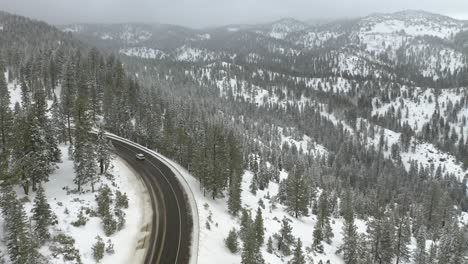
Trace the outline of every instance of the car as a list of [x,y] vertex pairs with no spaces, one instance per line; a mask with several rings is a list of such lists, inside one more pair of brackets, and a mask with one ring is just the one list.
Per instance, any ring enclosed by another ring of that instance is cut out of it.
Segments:
[[136,159],[139,160],[145,160],[145,158],[144,154],[138,153],[140,154],[136,154]]

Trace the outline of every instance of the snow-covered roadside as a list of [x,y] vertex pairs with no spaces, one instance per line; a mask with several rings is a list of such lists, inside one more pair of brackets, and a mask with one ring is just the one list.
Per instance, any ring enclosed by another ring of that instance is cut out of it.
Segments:
[[[117,157],[114,162],[116,168],[120,171],[120,175],[125,175],[128,177],[121,177],[122,191],[125,187],[129,200],[129,207],[126,212],[127,216],[127,224],[125,229],[115,235],[116,254],[105,257],[102,263],[107,263],[111,264],[120,263],[143,263],[145,258],[147,249],[145,246],[145,241],[149,235],[149,234],[144,227],[151,224],[153,211],[152,213],[151,199],[142,179],[136,175],[136,173],[124,160],[119,157]],[[121,250],[121,254],[116,253]],[[118,245],[122,245],[122,247],[118,247]]]
[[[68,157],[68,146],[61,144],[62,163],[57,164],[58,168],[50,177],[48,182],[44,183],[45,193],[52,210],[57,217],[57,224],[49,228],[52,236],[62,233],[75,238],[75,248],[79,249],[82,263],[95,263],[92,253],[92,246],[96,242],[95,237],[100,235],[106,243],[110,238],[114,245],[115,253],[111,255],[106,254],[100,263],[107,264],[143,262],[146,250],[141,245],[146,235],[142,227],[151,221],[151,204],[149,196],[143,183],[140,179],[123,160],[117,157],[112,161],[112,165],[109,171],[114,177],[114,185],[111,180],[103,176],[97,187],[105,184],[109,186],[114,194],[117,190],[127,194],[129,201],[129,209],[124,209],[126,222],[124,229],[109,237],[104,234],[101,218],[86,216],[90,219],[85,226],[76,227],[71,224],[77,217],[83,206],[95,210],[97,206],[95,199],[96,194],[89,191],[84,194],[77,194],[68,192],[76,187],[73,182],[74,176],[73,162]],[[47,263],[53,264],[66,263],[61,256],[53,259],[48,242],[40,248],[40,252],[48,259]],[[35,194],[31,194],[24,205],[26,213],[30,216]],[[4,254],[4,237],[0,233],[0,246]],[[17,192],[20,199],[26,197],[18,187]],[[0,224],[3,220],[0,215]]]

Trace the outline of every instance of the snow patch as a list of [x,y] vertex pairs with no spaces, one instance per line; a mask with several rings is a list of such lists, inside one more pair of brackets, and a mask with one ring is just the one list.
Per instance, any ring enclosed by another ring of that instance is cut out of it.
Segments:
[[167,55],[162,51],[161,50],[144,47],[131,47],[133,48],[120,49],[119,53],[129,56],[138,57],[146,59],[162,59],[167,57]]

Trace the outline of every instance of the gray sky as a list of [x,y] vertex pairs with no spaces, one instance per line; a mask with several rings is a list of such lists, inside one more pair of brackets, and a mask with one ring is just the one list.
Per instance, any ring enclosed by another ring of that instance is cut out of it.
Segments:
[[92,23],[149,22],[158,22],[176,24],[193,27],[200,27],[238,23],[248,23],[263,22],[285,17],[292,17],[304,20],[320,18],[336,18],[362,16],[375,12],[390,12],[408,9],[420,9],[461,18],[468,19],[468,0],[462,0],[228,0],[92,0],[0,0],[0,9],[46,21],[53,24],[78,23]]

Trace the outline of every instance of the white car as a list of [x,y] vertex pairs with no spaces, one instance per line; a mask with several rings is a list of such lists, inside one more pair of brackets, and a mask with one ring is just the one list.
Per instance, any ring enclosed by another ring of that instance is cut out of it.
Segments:
[[136,159],[139,160],[145,160],[145,156],[143,154],[139,153],[140,154],[136,154]]

